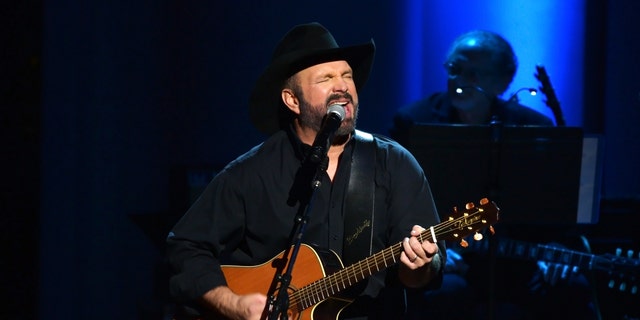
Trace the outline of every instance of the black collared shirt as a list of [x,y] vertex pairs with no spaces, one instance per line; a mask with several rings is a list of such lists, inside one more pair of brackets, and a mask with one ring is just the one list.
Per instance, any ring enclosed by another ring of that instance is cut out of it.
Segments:
[[[220,265],[239,265],[254,266],[265,262],[292,245],[290,238],[297,214],[301,211],[299,202],[291,203],[290,197],[296,174],[303,161],[306,148],[291,131],[279,131],[230,163],[212,180],[201,195],[171,231],[167,240],[167,256],[172,272],[170,283],[171,294],[178,301],[193,301],[214,287],[226,284]],[[397,143],[383,136],[376,136],[376,159],[374,176],[375,188],[373,252],[377,252],[399,242],[408,235],[413,225],[417,224],[426,227],[436,225],[439,221],[427,179],[419,164],[409,152]],[[316,245],[333,250],[340,255],[345,235],[343,229],[344,203],[351,167],[351,159],[356,141],[352,139],[347,145],[340,159],[333,183],[325,172],[322,176],[321,183],[310,203],[308,221],[302,242]],[[367,279],[368,283],[366,294],[375,297],[387,281],[383,272]],[[363,252],[362,257],[367,257],[370,252]]]

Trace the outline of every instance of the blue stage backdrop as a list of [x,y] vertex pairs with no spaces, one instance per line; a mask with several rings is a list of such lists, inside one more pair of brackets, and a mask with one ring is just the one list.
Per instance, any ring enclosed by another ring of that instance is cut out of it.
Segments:
[[[536,64],[544,65],[548,73],[561,105],[568,126],[582,126],[583,94],[583,70],[586,0],[555,1],[551,0],[531,1],[515,1],[493,0],[476,1],[468,0],[435,1],[409,0],[405,2],[404,39],[403,55],[405,83],[404,92],[407,101],[414,101],[433,91],[446,89],[446,75],[442,66],[449,44],[460,34],[475,29],[484,29],[499,33],[511,43],[519,61],[519,67],[511,87],[504,93],[507,98],[520,88],[527,87],[539,88],[540,84],[534,75],[536,71]],[[531,96],[522,91],[518,96],[523,104],[544,113],[553,119],[553,113],[544,103],[545,95]]]

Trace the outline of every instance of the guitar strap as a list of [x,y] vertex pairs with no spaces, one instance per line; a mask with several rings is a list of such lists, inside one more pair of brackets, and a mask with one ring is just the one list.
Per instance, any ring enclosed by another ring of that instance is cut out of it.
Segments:
[[373,135],[357,130],[356,130],[354,147],[350,172],[350,177],[344,205],[344,226],[345,234],[344,238],[342,259],[345,266],[350,265],[372,254],[372,240],[374,220],[375,184],[374,182],[376,156],[375,149],[375,141]]

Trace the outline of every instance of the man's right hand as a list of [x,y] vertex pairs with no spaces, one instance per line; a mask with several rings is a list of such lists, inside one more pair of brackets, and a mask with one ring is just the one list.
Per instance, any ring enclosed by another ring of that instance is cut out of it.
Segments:
[[227,286],[220,286],[208,291],[202,298],[203,303],[209,308],[214,310],[229,319],[240,320],[259,320],[265,310],[267,298],[264,294],[255,293],[244,295],[238,295],[233,292]]

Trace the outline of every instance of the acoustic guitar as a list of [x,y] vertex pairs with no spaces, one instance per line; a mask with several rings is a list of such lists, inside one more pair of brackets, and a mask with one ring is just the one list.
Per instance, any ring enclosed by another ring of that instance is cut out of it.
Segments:
[[[345,268],[337,254],[329,250],[325,250],[305,244],[299,248],[288,291],[289,301],[287,312],[289,319],[317,320],[324,319],[337,319],[341,311],[351,303],[352,299],[340,295],[341,292],[377,272],[396,264],[400,258],[403,248],[400,242],[356,263]],[[495,204],[484,197],[478,206],[468,202],[464,212],[443,222],[428,228],[416,237],[421,241],[435,242],[441,240],[467,242],[462,238],[475,232],[476,240],[481,240],[481,230],[497,221],[499,210]],[[272,280],[275,274],[290,258],[291,250],[287,250],[263,264],[252,266],[223,265],[222,270],[229,286],[236,294],[245,294],[262,292],[268,295],[279,290],[272,290]]]
[[[617,281],[620,290],[624,292],[628,286],[630,293],[634,294],[638,293],[637,283],[633,283],[640,277],[640,258],[634,258],[632,251],[625,256],[619,251],[615,255],[607,253],[599,255],[551,245],[518,240],[503,237],[499,237],[495,239],[495,254],[500,257],[509,258],[527,261],[544,261],[550,263],[556,263],[578,268],[578,270],[593,271],[598,271],[610,276],[611,280],[609,285],[612,289]],[[471,250],[482,253],[488,251],[487,242],[470,245],[466,250]]]

